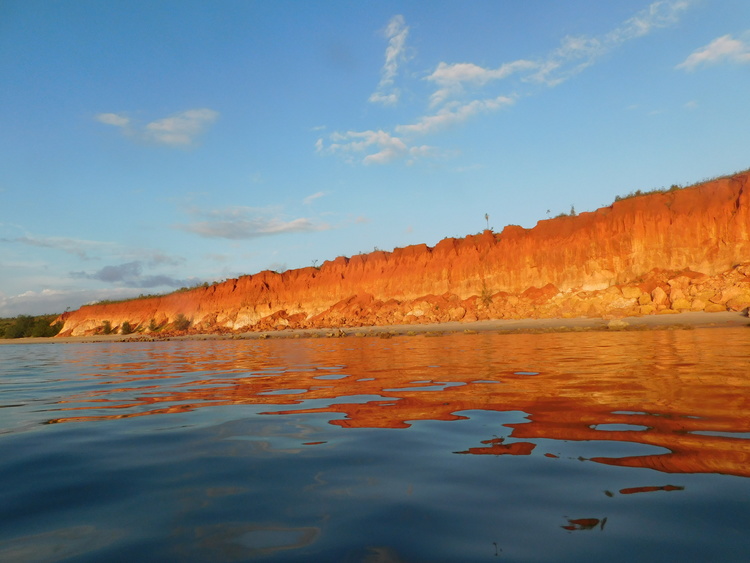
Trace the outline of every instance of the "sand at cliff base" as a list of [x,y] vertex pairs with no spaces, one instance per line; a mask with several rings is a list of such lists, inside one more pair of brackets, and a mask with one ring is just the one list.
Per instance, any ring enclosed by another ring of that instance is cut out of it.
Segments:
[[74,343],[176,340],[199,340],[326,337],[372,336],[379,337],[386,335],[398,336],[429,335],[456,333],[500,332],[555,332],[591,330],[643,330],[703,328],[727,328],[750,325],[750,319],[742,313],[734,312],[685,312],[680,314],[662,315],[652,315],[611,320],[596,318],[555,318],[543,319],[493,320],[470,322],[454,322],[430,324],[335,328],[302,329],[224,334],[197,334],[163,337],[148,334],[110,335],[100,335],[69,337],[0,339],[0,344],[67,344]]

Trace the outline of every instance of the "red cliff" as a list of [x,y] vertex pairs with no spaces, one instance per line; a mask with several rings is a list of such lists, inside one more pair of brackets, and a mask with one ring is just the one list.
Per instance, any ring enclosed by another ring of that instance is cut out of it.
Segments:
[[268,271],[182,292],[116,303],[89,305],[63,315],[62,336],[91,334],[108,321],[115,330],[127,321],[135,329],[146,331],[168,327],[181,315],[191,322],[191,329],[200,332],[398,324],[496,318],[606,316],[694,311],[740,310],[750,303],[750,171],[683,189],[628,198],[592,212],[541,221],[531,230],[509,225],[499,234],[489,231],[460,239],[446,238],[433,247],[418,245],[328,261],[319,268],[303,268],[278,274]]

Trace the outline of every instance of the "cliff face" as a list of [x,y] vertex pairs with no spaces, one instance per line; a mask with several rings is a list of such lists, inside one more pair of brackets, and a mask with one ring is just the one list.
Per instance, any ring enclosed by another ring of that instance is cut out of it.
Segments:
[[565,316],[642,314],[688,310],[723,310],[750,305],[750,261],[750,173],[746,172],[681,190],[630,198],[589,213],[541,221],[532,230],[510,225],[498,234],[489,231],[460,239],[447,238],[432,248],[421,245],[327,261],[319,268],[304,268],[281,273],[265,272],[175,294],[111,304],[90,305],[61,316],[64,325],[61,335],[82,335],[96,331],[106,319],[116,328],[126,321],[139,328],[170,325],[179,314],[189,319],[194,330],[209,331],[266,329],[286,327],[349,326],[533,316]]

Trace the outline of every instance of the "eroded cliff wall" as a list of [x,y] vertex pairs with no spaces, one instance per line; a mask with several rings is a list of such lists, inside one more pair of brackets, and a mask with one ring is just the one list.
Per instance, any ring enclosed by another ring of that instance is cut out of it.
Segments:
[[490,231],[460,239],[444,239],[434,247],[419,245],[327,261],[319,268],[304,268],[281,273],[265,272],[183,292],[117,303],[89,305],[63,315],[63,335],[84,335],[98,330],[106,319],[116,329],[125,321],[146,332],[148,326],[167,327],[180,315],[189,319],[193,330],[207,331],[267,329],[284,327],[345,326],[532,316],[570,316],[616,314],[646,314],[655,312],[739,307],[746,292],[750,304],[750,271],[742,265],[750,260],[750,173],[746,172],[685,189],[624,199],[606,207],[576,216],[544,220],[531,229],[508,225],[499,235]]

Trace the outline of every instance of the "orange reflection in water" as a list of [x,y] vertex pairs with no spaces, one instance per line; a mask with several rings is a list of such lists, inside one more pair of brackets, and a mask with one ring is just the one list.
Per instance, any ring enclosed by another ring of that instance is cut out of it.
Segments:
[[607,518],[600,519],[596,518],[583,518],[581,519],[569,519],[568,524],[561,527],[564,529],[569,531],[592,530],[596,528],[603,530],[606,524]]
[[619,494],[632,494],[648,492],[667,491],[667,492],[674,491],[680,491],[685,489],[681,486],[665,485],[667,486],[649,486],[637,487],[621,489]]
[[[268,405],[263,414],[329,413],[333,424],[348,428],[405,428],[420,420],[457,420],[471,417],[466,411],[523,411],[529,421],[505,426],[513,443],[499,439],[484,441],[485,447],[470,447],[463,453],[530,455],[537,439],[632,442],[666,449],[653,455],[612,458],[598,456],[591,461],[619,466],[646,467],[669,473],[703,472],[750,476],[750,440],[741,434],[750,432],[750,379],[747,359],[750,355],[750,332],[746,328],[608,333],[505,334],[447,335],[440,338],[402,337],[385,340],[370,338],[120,344],[107,349],[127,359],[116,363],[93,362],[96,371],[85,375],[102,384],[100,389],[67,399],[60,410],[78,411],[81,415],[54,419],[49,422],[88,421],[191,411],[200,407],[234,405]],[[325,403],[296,409],[272,407],[298,405],[312,400]]]

